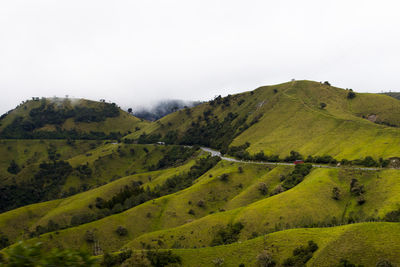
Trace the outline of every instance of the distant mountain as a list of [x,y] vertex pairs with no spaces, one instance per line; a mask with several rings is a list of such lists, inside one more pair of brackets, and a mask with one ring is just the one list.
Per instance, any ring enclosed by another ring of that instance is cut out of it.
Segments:
[[189,107],[190,108],[195,106],[201,103],[200,101],[193,101],[173,100],[162,100],[164,101],[159,101],[155,106],[147,108],[142,108],[137,110],[133,112],[133,115],[139,118],[144,119],[150,121],[154,121],[159,119],[169,114],[181,109]]

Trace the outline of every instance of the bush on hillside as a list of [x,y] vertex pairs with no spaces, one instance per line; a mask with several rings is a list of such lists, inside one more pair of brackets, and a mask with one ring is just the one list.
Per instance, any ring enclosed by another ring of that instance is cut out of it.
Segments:
[[126,236],[128,235],[128,231],[125,227],[121,226],[118,226],[117,230],[116,228],[116,233],[120,236]]
[[353,99],[357,96],[356,95],[353,91],[349,91],[347,95],[347,98],[349,99]]
[[21,170],[18,164],[13,160],[12,160],[8,168],[7,169],[8,172],[12,174],[18,174],[20,171]]
[[225,227],[219,230],[214,237],[211,243],[211,246],[215,246],[227,244],[230,244],[238,241],[240,232],[244,227],[243,223],[238,222],[233,224],[229,224]]
[[303,246],[301,246],[293,250],[293,256],[288,258],[283,262],[283,266],[288,266],[286,267],[293,266],[305,266],[305,265],[312,257],[314,252],[318,249],[318,245],[314,242],[310,240],[307,247]]
[[181,260],[180,256],[173,254],[170,250],[168,251],[148,251],[147,253],[147,257],[151,264],[151,266],[158,267],[162,267],[166,266],[170,264],[181,264]]
[[262,182],[261,181],[258,185],[258,189],[261,194],[265,196],[266,195],[268,194],[268,188],[266,184]]
[[387,213],[384,218],[384,221],[391,222],[400,222],[400,208],[397,210],[395,210]]
[[336,200],[339,200],[340,198],[340,189],[338,187],[334,187],[332,190],[332,198]]
[[263,267],[272,267],[276,266],[276,262],[273,258],[272,256],[268,251],[264,250],[257,256],[257,260],[258,266]]

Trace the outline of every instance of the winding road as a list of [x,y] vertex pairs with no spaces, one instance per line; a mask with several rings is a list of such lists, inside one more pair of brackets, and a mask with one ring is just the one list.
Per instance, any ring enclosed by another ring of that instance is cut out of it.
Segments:
[[[249,161],[245,161],[232,158],[228,157],[222,156],[221,152],[218,151],[210,148],[205,147],[201,147],[202,150],[209,153],[213,156],[217,156],[226,161],[242,163],[260,164],[267,165],[282,165],[291,166],[295,165],[294,163],[278,162],[269,162]],[[357,170],[374,171],[382,170],[382,168],[361,167],[356,167],[346,166],[346,168],[349,168]],[[312,166],[316,168],[323,168],[338,169],[342,167],[325,165],[313,164]]]

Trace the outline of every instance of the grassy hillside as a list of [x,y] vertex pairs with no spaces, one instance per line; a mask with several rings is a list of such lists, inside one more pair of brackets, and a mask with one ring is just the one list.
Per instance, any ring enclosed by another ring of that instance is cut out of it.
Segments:
[[[237,164],[223,162],[198,179],[197,183],[185,190],[143,204],[121,213],[90,223],[58,232],[56,239],[53,234],[45,234],[39,239],[53,246],[64,245],[68,247],[92,249],[92,244],[85,242],[85,232],[95,232],[96,240],[103,250],[117,250],[124,246],[137,249],[148,248],[197,248],[210,246],[218,231],[231,223],[241,222],[244,226],[238,237],[241,242],[268,233],[293,228],[340,225],[355,222],[382,219],[388,212],[398,209],[400,187],[397,179],[398,171],[390,170],[379,172],[362,172],[316,169],[299,185],[283,193],[272,196],[265,196],[253,188],[263,182],[272,186],[279,183],[280,175],[288,172],[291,167],[281,167],[269,171],[261,166],[245,164],[243,173],[238,173]],[[357,178],[364,185],[366,202],[362,205],[357,204],[357,197],[349,193],[350,182],[351,178]],[[119,225],[128,230],[128,236],[120,237],[114,232]],[[340,188],[341,193],[340,200],[333,200],[332,195],[333,186]],[[219,177],[226,171],[232,179],[227,182],[222,182]],[[203,201],[204,205],[198,206],[199,199]],[[239,180],[242,186],[238,187]],[[192,209],[193,213],[188,212]]]
[[64,160],[71,158],[78,155],[83,154],[92,149],[103,144],[103,141],[78,140],[70,144],[68,144],[66,140],[0,140],[0,173],[3,181],[7,178],[16,176],[6,171],[10,165],[11,161],[15,161],[19,166],[22,169],[27,166],[45,161],[49,159],[49,152],[56,151],[59,155],[59,159]]
[[29,233],[34,231],[38,225],[47,226],[50,220],[58,224],[61,228],[69,225],[71,220],[74,215],[95,213],[95,209],[88,207],[94,205],[96,198],[100,197],[108,200],[126,186],[131,184],[134,181],[139,181],[143,183],[143,186],[148,186],[152,187],[163,182],[167,178],[179,173],[188,170],[193,164],[193,160],[179,167],[162,170],[127,176],[94,189],[71,196],[64,199],[59,199],[30,205],[0,214],[0,229],[7,233],[8,238],[13,241],[19,238],[29,238]]
[[[249,141],[250,146],[247,150],[252,154],[256,153],[262,150],[267,154],[277,154],[284,158],[293,150],[297,151],[304,155],[322,155],[327,154],[339,159],[356,159],[371,155],[376,159],[400,156],[399,152],[400,122],[400,101],[384,95],[356,93],[353,99],[347,97],[350,91],[311,81],[296,81],[278,85],[261,87],[253,91],[217,99],[190,109],[182,110],[169,115],[128,136],[127,138],[139,138],[141,134],[144,141],[159,139],[163,139],[169,142],[207,145],[224,150],[229,146],[239,146]],[[321,108],[321,103],[326,103],[325,107]],[[144,131],[148,136],[143,137]]]
[[291,256],[294,249],[301,246],[305,246],[310,239],[316,242],[319,248],[313,255],[307,266],[338,266],[341,259],[345,259],[354,264],[359,264],[367,267],[376,265],[379,260],[387,260],[396,265],[400,265],[400,257],[398,252],[400,249],[400,224],[396,223],[361,223],[351,225],[328,228],[298,229],[287,230],[273,233],[243,242],[224,246],[212,247],[193,249],[180,249],[172,250],[174,254],[182,256],[182,266],[216,266],[213,262],[217,259],[223,259],[224,266],[238,266],[241,262],[248,266],[258,266],[257,258],[263,251],[267,251],[277,263],[283,263],[284,260]]
[[82,99],[43,98],[39,100],[30,100],[23,103],[13,110],[1,117],[0,124],[0,135],[4,138],[55,138],[59,139],[69,137],[75,139],[98,139],[115,138],[120,137],[120,134],[126,134],[134,131],[147,124],[147,123],[123,111],[113,103],[99,102]]

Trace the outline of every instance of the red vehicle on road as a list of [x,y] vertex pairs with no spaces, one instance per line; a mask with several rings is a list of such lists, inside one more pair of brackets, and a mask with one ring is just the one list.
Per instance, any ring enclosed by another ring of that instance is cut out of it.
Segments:
[[304,164],[304,161],[302,160],[295,160],[294,163],[295,165],[300,164]]

